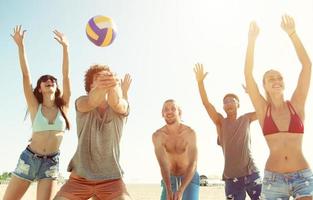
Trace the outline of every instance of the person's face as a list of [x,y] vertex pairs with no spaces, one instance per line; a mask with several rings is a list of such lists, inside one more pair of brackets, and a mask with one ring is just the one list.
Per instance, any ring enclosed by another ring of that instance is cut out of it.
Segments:
[[175,122],[179,122],[180,118],[180,111],[177,105],[173,102],[166,102],[163,107],[162,114],[163,117],[168,125],[174,124]]
[[284,84],[283,78],[279,72],[277,71],[272,70],[268,72],[264,75],[264,85],[265,91],[269,93],[269,94],[278,93],[283,93],[285,85]]
[[42,77],[41,76],[40,85],[40,90],[38,90],[42,93],[55,93],[57,88],[57,81],[54,77],[47,75]]
[[237,99],[233,97],[230,96],[226,97],[223,101],[223,105],[224,111],[228,114],[230,114],[237,111],[238,107],[239,107],[239,103]]

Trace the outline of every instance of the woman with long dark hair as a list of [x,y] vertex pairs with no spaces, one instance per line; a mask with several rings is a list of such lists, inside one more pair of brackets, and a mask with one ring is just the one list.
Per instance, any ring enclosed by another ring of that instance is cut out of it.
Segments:
[[4,196],[4,200],[21,199],[32,181],[38,181],[37,186],[37,199],[52,199],[59,170],[59,149],[63,136],[65,130],[70,128],[69,121],[67,117],[71,92],[70,90],[69,69],[68,46],[68,42],[65,36],[57,30],[53,31],[55,38],[61,45],[63,49],[63,63],[62,67],[63,81],[63,90],[61,91],[58,85],[57,79],[51,75],[43,75],[38,80],[35,89],[32,88],[30,74],[25,53],[24,42],[25,30],[20,26],[15,26],[12,37],[17,45],[18,49],[20,65],[22,73],[24,93],[26,100],[32,123],[32,136],[30,142],[25,150],[21,154],[17,165]]
[[302,66],[299,76],[296,88],[290,100],[285,100],[284,95],[285,84],[281,73],[275,70],[266,71],[263,77],[263,84],[266,94],[264,98],[260,93],[253,77],[253,66],[255,42],[260,30],[254,21],[250,24],[249,37],[246,57],[245,70],[245,75],[247,90],[256,111],[257,116],[270,151],[270,154],[266,163],[263,182],[261,195],[262,199],[270,200],[279,199],[285,200],[292,196],[294,199],[303,200],[312,199],[313,191],[313,175],[308,163],[305,158],[302,151],[302,143],[304,130],[305,104],[307,97],[310,84],[312,63],[296,31],[294,21],[292,17],[286,15],[282,17],[281,27],[286,32],[292,43]]

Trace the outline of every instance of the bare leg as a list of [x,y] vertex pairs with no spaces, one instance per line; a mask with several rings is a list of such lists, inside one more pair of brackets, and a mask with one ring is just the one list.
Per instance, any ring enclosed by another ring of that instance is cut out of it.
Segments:
[[37,184],[37,199],[42,200],[40,199],[44,199],[51,200],[55,194],[55,190],[57,182],[55,181],[57,180],[45,179],[41,179],[43,180],[39,180]]
[[21,199],[23,195],[24,195],[28,188],[31,182],[20,178],[13,175],[10,181],[8,186],[7,187],[4,195],[3,200],[12,200]]

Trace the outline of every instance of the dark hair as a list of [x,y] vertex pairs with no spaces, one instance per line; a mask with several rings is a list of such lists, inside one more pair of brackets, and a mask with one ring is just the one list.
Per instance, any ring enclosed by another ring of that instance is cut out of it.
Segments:
[[91,66],[90,67],[86,72],[85,75],[85,89],[88,94],[91,88],[90,87],[90,86],[93,82],[94,75],[98,73],[98,72],[105,71],[110,71],[110,68],[109,67],[105,65],[96,64]]
[[37,84],[33,92],[38,102],[39,103],[43,103],[43,97],[41,92],[39,92],[41,82],[45,81],[49,79],[54,81],[56,83],[57,89],[56,87],[55,98],[55,103],[61,112],[62,115],[65,120],[66,124],[66,129],[69,130],[70,128],[70,124],[68,119],[66,115],[63,110],[64,105],[69,102],[65,102],[63,98],[61,96],[61,92],[59,88],[58,89],[57,79],[54,77],[50,75],[43,75],[38,79]]
[[225,95],[223,99],[223,101],[228,97],[235,98],[239,103],[239,99],[238,96],[232,93],[229,93]]

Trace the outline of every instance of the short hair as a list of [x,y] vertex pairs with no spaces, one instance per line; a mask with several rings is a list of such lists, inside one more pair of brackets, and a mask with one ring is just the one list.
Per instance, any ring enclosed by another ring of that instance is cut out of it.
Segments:
[[235,98],[239,103],[239,99],[238,96],[232,93],[229,93],[225,95],[223,99],[223,101],[228,97]]
[[98,73],[98,72],[105,71],[110,71],[110,68],[109,67],[105,65],[96,64],[91,66],[90,67],[86,72],[85,75],[85,80],[84,78],[85,84],[85,89],[88,94],[91,88],[90,87],[90,86],[93,82],[94,75]]

